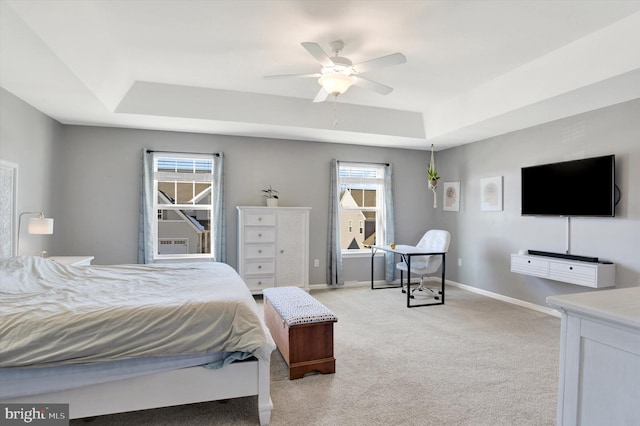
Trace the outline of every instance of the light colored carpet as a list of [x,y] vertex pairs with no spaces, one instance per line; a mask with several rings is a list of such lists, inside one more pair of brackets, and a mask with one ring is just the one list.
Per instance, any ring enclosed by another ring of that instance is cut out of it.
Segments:
[[[272,356],[271,377],[271,394],[274,405],[271,420],[272,425],[537,425],[555,425],[559,347],[560,319],[495,300],[448,285],[446,305],[407,309],[405,296],[397,289],[372,290],[364,287],[312,291],[312,295],[336,313],[338,320],[334,328],[336,373],[331,375],[310,375],[294,381],[288,380],[286,365],[277,350]],[[212,402],[99,417],[89,423],[79,420],[70,421],[72,426],[135,425],[255,425],[259,423],[256,397],[232,399],[226,403]],[[257,299],[261,309],[263,300]]]

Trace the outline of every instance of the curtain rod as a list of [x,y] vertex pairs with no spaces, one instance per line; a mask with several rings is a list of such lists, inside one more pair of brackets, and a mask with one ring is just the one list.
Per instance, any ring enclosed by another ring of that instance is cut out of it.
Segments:
[[159,151],[147,149],[146,152],[147,154],[152,153],[157,153],[178,154],[197,154],[195,155],[210,154],[219,157],[221,153],[212,153],[192,152],[171,151]]
[[373,162],[355,161],[343,161],[337,160],[338,163],[345,163],[364,164],[374,164],[387,166],[391,165],[389,163]]

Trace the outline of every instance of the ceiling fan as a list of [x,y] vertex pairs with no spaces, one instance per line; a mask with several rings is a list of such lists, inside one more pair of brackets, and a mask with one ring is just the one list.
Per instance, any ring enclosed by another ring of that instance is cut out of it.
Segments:
[[319,83],[322,87],[312,102],[323,102],[331,94],[337,96],[344,93],[353,85],[368,89],[383,95],[389,94],[394,88],[364,78],[361,74],[372,70],[394,65],[405,63],[407,58],[401,53],[396,53],[359,63],[354,65],[350,59],[339,56],[345,44],[341,41],[333,41],[331,46],[334,56],[330,57],[317,43],[305,42],[300,44],[322,65],[319,73],[277,75],[265,76],[266,79],[287,78],[317,78]]

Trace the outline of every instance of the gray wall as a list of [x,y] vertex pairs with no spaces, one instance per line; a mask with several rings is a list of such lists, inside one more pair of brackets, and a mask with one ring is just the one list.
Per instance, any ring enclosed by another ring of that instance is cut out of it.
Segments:
[[[31,216],[24,215],[22,230],[20,234],[20,254],[27,255],[39,254],[43,250],[53,252],[55,234],[58,233],[56,217],[53,207],[53,200],[57,189],[53,182],[53,168],[61,127],[57,121],[53,120],[4,90],[0,88],[0,159],[18,164],[17,214],[28,211],[43,211],[47,217],[54,217],[54,235],[28,235],[27,230],[27,221]],[[18,225],[16,217],[16,230]]]
[[[397,239],[415,242],[426,229],[426,216],[434,213],[427,206],[429,201],[425,183],[425,170],[429,155],[424,151],[377,148],[338,144],[171,132],[78,126],[64,126],[57,148],[60,153],[57,157],[54,180],[61,189],[56,201],[56,211],[60,212],[56,232],[56,252],[68,255],[93,254],[97,264],[133,263],[137,262],[139,195],[142,149],[196,152],[223,152],[225,156],[225,170],[227,241],[227,263],[235,267],[237,255],[237,205],[264,205],[261,189],[270,185],[279,192],[281,206],[311,206],[310,241],[310,284],[326,283],[326,254],[328,221],[329,165],[332,158],[348,161],[390,162],[395,166],[395,200],[398,212]],[[345,280],[368,280],[370,256],[361,259],[346,262]],[[319,259],[320,267],[313,267],[313,259]]]
[[[526,166],[611,154],[616,154],[616,181],[621,191],[621,199],[616,209],[616,218],[571,218],[570,236],[571,253],[598,257],[616,263],[616,287],[640,286],[640,99],[447,150],[438,153],[436,162],[443,181],[461,181],[461,201],[460,212],[445,212],[438,210],[427,223],[452,230],[452,241],[447,270],[449,279],[496,293],[544,305],[546,296],[557,294],[590,291],[587,287],[578,286],[510,273],[510,254],[522,249],[534,249],[561,253],[565,251],[567,218],[554,217],[524,217],[520,215],[520,168]],[[504,210],[499,212],[480,212],[480,178],[503,175]],[[560,182],[547,182],[550,191],[563,190]],[[457,261],[462,258],[462,267],[458,268]],[[443,197],[441,184],[439,197]]]
[[[236,205],[263,205],[261,189],[270,184],[280,192],[282,206],[311,206],[310,283],[325,284],[329,160],[392,162],[395,171],[394,192],[397,221],[396,242],[414,244],[428,228],[450,229],[453,238],[447,264],[447,279],[545,306],[546,295],[588,291],[588,288],[514,274],[509,271],[510,254],[522,248],[564,252],[566,219],[520,217],[520,167],[525,166],[614,153],[617,160],[617,182],[623,194],[614,218],[573,218],[571,224],[572,253],[595,256],[615,262],[618,287],[640,286],[640,119],[640,100],[633,101],[436,153],[436,165],[442,177],[438,189],[439,209],[432,209],[432,192],[426,189],[425,174],[430,152],[323,143],[111,128],[60,125],[3,90],[0,99],[0,158],[20,164],[19,211],[43,209],[56,219],[53,237],[27,236],[22,241],[23,253],[34,254],[43,248],[56,255],[95,255],[97,264],[136,263],[141,149],[211,152],[224,151],[226,162],[227,261],[236,267]],[[480,178],[504,176],[504,210],[500,212],[480,212]],[[442,181],[461,181],[461,212],[442,212]],[[369,256],[345,262],[345,278],[348,282],[369,280]],[[320,259],[320,268],[313,268],[313,259]]]

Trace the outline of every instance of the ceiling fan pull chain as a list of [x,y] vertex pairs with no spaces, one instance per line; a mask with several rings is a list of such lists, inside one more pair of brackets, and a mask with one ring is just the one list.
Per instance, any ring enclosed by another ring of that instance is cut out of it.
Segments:
[[337,116],[337,101],[338,95],[334,95],[334,123],[333,127],[336,128],[338,123]]

